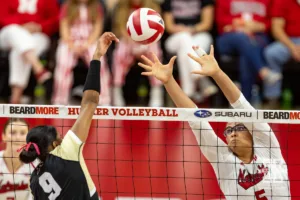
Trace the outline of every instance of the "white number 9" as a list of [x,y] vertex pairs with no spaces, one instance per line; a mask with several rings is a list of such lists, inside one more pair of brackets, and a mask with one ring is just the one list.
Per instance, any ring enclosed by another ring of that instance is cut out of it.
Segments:
[[49,172],[44,172],[39,178],[39,183],[40,185],[43,189],[45,193],[50,193],[49,197],[48,195],[49,200],[54,200],[59,196],[62,189],[60,187]]

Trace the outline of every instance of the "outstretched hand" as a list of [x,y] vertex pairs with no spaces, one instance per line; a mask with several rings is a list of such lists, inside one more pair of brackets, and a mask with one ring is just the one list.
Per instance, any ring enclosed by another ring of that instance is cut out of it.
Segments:
[[101,36],[98,40],[97,44],[97,48],[94,55],[94,59],[98,59],[104,55],[105,53],[106,55],[107,50],[112,43],[113,41],[118,42],[119,42],[119,39],[111,32],[105,32],[105,33],[101,35]]
[[[203,67],[198,70],[195,70],[190,73],[195,74],[197,74],[206,76],[210,76],[212,77],[217,74],[220,70],[220,68],[214,56],[214,50],[213,45],[211,45],[210,54],[208,55],[198,55],[202,57],[197,57],[189,53],[188,56],[192,59],[197,62]],[[197,46],[195,47],[193,47],[194,50],[197,54],[197,50],[200,48]]]
[[176,57],[177,56],[173,56],[169,62],[168,64],[164,65],[162,64],[154,53],[152,53],[153,61],[150,60],[150,59],[143,55],[141,57],[144,61],[144,63],[138,63],[138,65],[146,70],[148,72],[142,72],[141,74],[145,76],[153,76],[164,83],[165,84],[169,81],[172,76],[173,71],[173,67]]

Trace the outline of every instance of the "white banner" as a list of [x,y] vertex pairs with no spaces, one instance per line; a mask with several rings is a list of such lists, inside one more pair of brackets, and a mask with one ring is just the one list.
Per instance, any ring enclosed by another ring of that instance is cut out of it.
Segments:
[[[164,108],[142,107],[97,107],[94,114],[93,119],[127,120],[141,120],[164,121],[200,121],[223,122],[256,122],[279,123],[283,123],[300,124],[300,111],[258,110],[227,109],[204,109],[200,108],[196,109],[178,108]],[[51,118],[72,119],[76,119],[80,112],[80,106],[66,106],[44,105],[24,105],[0,104],[0,117],[10,117],[33,118]]]

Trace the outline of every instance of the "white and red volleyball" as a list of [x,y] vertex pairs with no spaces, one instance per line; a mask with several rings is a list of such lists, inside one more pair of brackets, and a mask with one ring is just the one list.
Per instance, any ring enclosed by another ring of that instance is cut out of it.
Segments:
[[152,9],[146,8],[142,8],[135,10],[130,16],[127,22],[127,31],[130,36],[135,42],[146,45],[147,44],[155,43],[155,42],[159,41],[164,32],[165,27],[164,26],[164,22],[162,18],[159,13]]

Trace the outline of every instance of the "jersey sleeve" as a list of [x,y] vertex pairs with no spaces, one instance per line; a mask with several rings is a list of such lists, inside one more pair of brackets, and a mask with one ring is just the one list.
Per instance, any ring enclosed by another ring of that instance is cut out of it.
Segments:
[[208,122],[192,121],[190,121],[189,124],[191,128],[203,155],[206,157],[209,162],[213,163],[223,161],[228,159],[226,157],[230,155],[230,153],[226,144],[217,136],[212,128]]
[[[279,149],[280,146],[278,141],[274,133],[268,123],[244,123],[244,124],[248,129],[251,134],[252,134],[254,143],[254,148],[260,148],[265,147],[270,148],[271,146],[272,150],[274,150]],[[235,109],[244,109],[255,110],[245,98],[242,94],[241,94],[240,98],[235,102],[230,105]],[[273,152],[278,155],[278,152]]]
[[285,17],[285,15],[288,11],[288,9],[286,9],[287,5],[287,3],[281,0],[274,0],[273,3],[271,11],[271,17]]
[[63,159],[68,160],[75,161],[79,161],[82,145],[83,147],[83,142],[77,137],[75,133],[70,130],[69,130],[65,137],[63,139],[61,144],[52,151],[50,153]]

